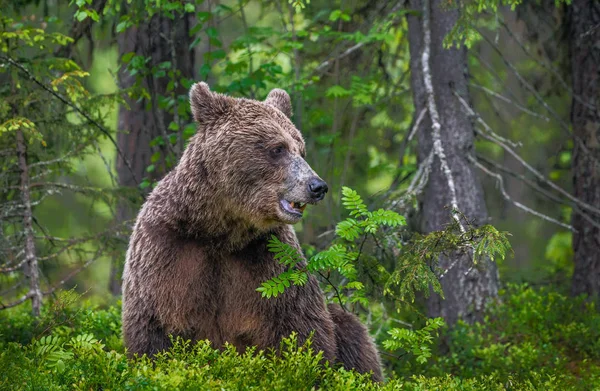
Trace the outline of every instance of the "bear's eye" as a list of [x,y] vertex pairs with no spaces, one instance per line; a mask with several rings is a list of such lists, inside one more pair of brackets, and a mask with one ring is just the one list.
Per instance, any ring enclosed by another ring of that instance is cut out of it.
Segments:
[[279,157],[284,154],[285,150],[286,152],[286,147],[283,145],[278,145],[270,150],[270,154],[274,157]]

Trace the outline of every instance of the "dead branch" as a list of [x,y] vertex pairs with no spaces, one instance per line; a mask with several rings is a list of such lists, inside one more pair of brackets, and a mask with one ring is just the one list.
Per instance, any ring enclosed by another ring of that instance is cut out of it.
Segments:
[[539,180],[582,208],[587,210],[600,216],[600,209],[586,203],[578,199],[548,179],[542,174],[528,163],[524,159],[502,140],[502,138],[492,136],[487,132],[491,131],[491,127],[477,114],[474,111],[460,95],[455,92],[453,92],[466,111],[468,115],[474,118],[485,127],[486,131],[485,132],[475,130],[485,139],[498,145],[511,155],[524,167],[529,171]]
[[472,156],[468,154],[468,159],[476,166],[488,175],[496,179],[497,184],[504,199],[527,213],[531,214],[550,222],[556,224],[573,232],[577,232],[572,226],[561,222],[553,218],[528,207],[524,205],[519,202],[512,199],[507,193],[504,186],[504,181],[502,176],[498,173],[492,171],[487,168],[479,162]]
[[526,113],[536,118],[542,119],[547,122],[550,122],[550,118],[535,112],[526,108],[517,102],[485,87],[474,83],[470,83],[471,86],[478,89],[483,91],[488,94],[504,102],[509,104]]

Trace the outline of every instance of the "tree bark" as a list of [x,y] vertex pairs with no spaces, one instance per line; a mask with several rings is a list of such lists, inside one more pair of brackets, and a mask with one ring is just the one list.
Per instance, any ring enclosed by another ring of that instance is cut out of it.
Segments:
[[[474,132],[471,122],[454,93],[458,93],[468,101],[466,48],[443,49],[443,39],[457,21],[458,14],[457,10],[447,10],[443,0],[433,0],[430,5],[427,0],[410,0],[411,9],[428,12],[408,16],[411,63],[411,83],[416,114],[427,108],[429,113],[418,135],[418,157],[420,162],[425,161],[434,147],[433,131],[439,131],[440,139],[449,171],[443,172],[440,156],[435,156],[428,184],[419,200],[421,215],[420,228],[425,233],[443,229],[452,219],[451,206],[454,193],[458,209],[475,225],[487,224],[488,216],[481,183],[467,157],[473,153]],[[428,299],[428,316],[442,316],[449,324],[453,324],[459,319],[470,321],[480,319],[484,305],[489,298],[497,296],[498,284],[497,269],[494,263],[486,262],[471,270],[472,262],[470,254],[454,254],[448,257],[441,256],[438,265],[444,270],[448,270],[441,281],[446,300],[434,294]],[[434,103],[440,126],[433,127],[431,111],[427,102],[428,95],[425,81],[426,73],[423,66],[423,52],[427,45],[424,24],[424,16],[428,18],[430,33],[430,51],[428,59]]]
[[[573,0],[569,10],[569,35],[573,98],[572,102],[571,117],[575,140],[572,160],[573,172],[574,195],[579,199],[595,207],[600,207],[600,76],[600,2],[596,0]],[[574,268],[571,291],[573,295],[586,294],[597,297],[600,293],[600,230],[578,213],[573,213],[572,224],[577,232],[573,234]]]
[[[176,117],[158,107],[158,96],[166,96],[171,93],[167,91],[168,77],[157,77],[150,75],[144,79],[143,86],[153,98],[149,100],[145,99],[140,100],[132,99],[128,101],[129,108],[120,106],[118,125],[120,131],[118,135],[118,144],[132,166],[132,170],[128,169],[121,158],[117,159],[117,172],[120,187],[136,187],[147,174],[146,169],[151,163],[151,157],[158,148],[152,148],[149,142],[158,137],[166,138],[169,125]],[[148,69],[164,62],[169,62],[181,72],[181,76],[192,79],[194,75],[194,51],[189,49],[191,42],[189,34],[192,18],[187,14],[181,18],[173,20],[155,14],[149,21],[130,28],[118,36],[119,56],[133,52],[139,55],[151,58]],[[110,292],[116,295],[121,294],[121,275],[123,264],[122,259],[114,259],[111,266],[109,286]],[[122,201],[117,208],[117,222],[134,219],[138,206]],[[165,140],[165,145],[160,149],[163,157],[167,154],[175,154],[174,158],[178,159],[182,151],[183,140],[172,146]],[[137,78],[122,68],[119,74],[121,88],[129,88],[135,84]],[[161,168],[157,162],[157,168],[152,174],[152,179],[159,179],[166,171],[164,164]],[[186,90],[181,85],[175,90],[176,95],[187,94]]]
[[34,316],[39,316],[42,302],[42,294],[40,284],[40,273],[38,265],[38,259],[36,255],[35,240],[35,234],[33,228],[33,214],[29,181],[29,175],[27,159],[26,142],[22,130],[18,129],[16,133],[18,166],[20,171],[20,190],[23,208],[23,228],[25,236],[25,244],[24,253],[25,259],[24,270],[29,282],[29,291],[26,297],[30,298],[32,302],[32,312]]

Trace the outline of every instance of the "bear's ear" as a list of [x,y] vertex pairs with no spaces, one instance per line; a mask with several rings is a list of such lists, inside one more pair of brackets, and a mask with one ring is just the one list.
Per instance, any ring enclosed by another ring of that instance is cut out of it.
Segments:
[[221,94],[211,92],[208,85],[202,81],[191,86],[189,95],[191,110],[195,121],[200,123],[204,121],[224,114],[227,110],[231,103],[231,99]]
[[281,89],[273,89],[268,95],[265,101],[265,103],[278,109],[289,118],[293,117],[292,116],[292,108],[291,101],[290,97],[287,92]]

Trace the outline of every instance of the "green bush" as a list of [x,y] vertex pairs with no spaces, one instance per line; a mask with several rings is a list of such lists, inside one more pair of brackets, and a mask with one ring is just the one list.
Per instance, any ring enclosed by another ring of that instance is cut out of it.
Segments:
[[207,389],[306,390],[319,388],[330,390],[600,390],[600,316],[594,306],[581,298],[574,299],[545,289],[536,290],[526,286],[511,285],[502,293],[501,302],[490,306],[484,322],[472,325],[461,323],[447,333],[447,354],[434,353],[428,363],[422,364],[409,355],[386,362],[389,380],[384,384],[373,383],[366,376],[321,362],[322,355],[311,350],[310,343],[299,347],[294,334],[282,342],[280,353],[250,350],[240,354],[230,345],[219,351],[205,341],[195,344],[175,339],[173,349],[158,355],[153,362],[146,358],[127,359],[120,335],[120,305],[102,309],[89,304],[78,304],[78,298],[68,292],[62,293],[44,312],[39,319],[33,318],[25,306],[0,312],[0,390],[200,390]]
[[439,375],[451,373],[461,378],[470,378],[490,375],[505,384],[510,384],[516,379],[536,385],[542,389],[563,389],[600,390],[600,315],[594,304],[583,297],[573,298],[556,292],[548,288],[534,289],[526,285],[509,285],[501,294],[501,304],[489,306],[483,322],[470,325],[460,322],[448,335],[449,346],[447,354],[437,356],[433,365],[429,365],[425,372],[430,375]]

